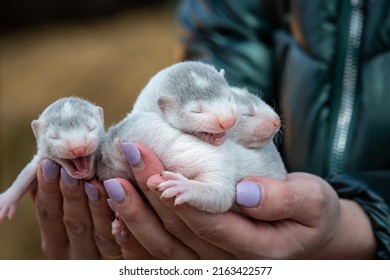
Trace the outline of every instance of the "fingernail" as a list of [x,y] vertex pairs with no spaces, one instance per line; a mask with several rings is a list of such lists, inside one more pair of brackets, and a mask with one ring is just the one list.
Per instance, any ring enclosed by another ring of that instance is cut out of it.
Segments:
[[89,199],[89,200],[93,201],[97,201],[99,198],[99,194],[97,189],[94,185],[87,182],[84,182],[84,188],[87,195]]
[[236,189],[237,191],[236,200],[239,205],[246,207],[253,207],[259,204],[261,198],[260,187],[259,185],[253,182],[249,181],[245,181],[238,184],[237,183]]
[[132,165],[136,165],[140,163],[141,159],[141,157],[140,153],[138,149],[133,143],[129,142],[125,143],[122,143],[121,146],[123,152],[125,156],[127,161]]
[[114,179],[112,179],[104,181],[104,185],[107,192],[110,198],[114,200],[116,202],[120,202],[123,200],[125,193],[123,188],[118,181]]
[[116,210],[113,204],[111,199],[107,199],[107,203],[111,209],[115,214]]
[[45,177],[46,181],[51,181],[55,180],[58,176],[59,172],[59,166],[51,161],[46,159],[43,163],[43,168],[42,168],[44,179]]
[[78,183],[78,180],[70,176],[65,170],[66,169],[61,168],[61,177],[63,181],[64,181],[66,185],[72,187],[76,187]]

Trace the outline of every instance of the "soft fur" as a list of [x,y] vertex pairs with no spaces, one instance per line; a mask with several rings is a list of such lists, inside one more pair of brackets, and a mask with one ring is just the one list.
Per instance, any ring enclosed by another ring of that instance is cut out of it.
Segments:
[[98,161],[97,172],[101,180],[118,177],[133,179],[127,163],[121,151],[120,144],[125,142],[142,143],[150,147],[160,159],[167,171],[163,175],[167,181],[160,186],[164,197],[176,197],[177,204],[186,202],[202,210],[214,213],[227,211],[233,204],[235,196],[235,185],[240,179],[250,176],[267,176],[279,179],[284,179],[286,175],[285,168],[278,152],[273,144],[269,144],[257,149],[248,149],[228,139],[221,145],[217,146],[211,145],[195,137],[184,133],[168,124],[157,113],[144,112],[136,114],[130,114],[122,121],[109,129],[102,147],[102,160]]
[[32,128],[37,141],[37,153],[21,172],[13,183],[4,193],[0,195],[0,223],[7,216],[11,220],[21,199],[31,189],[31,183],[35,177],[40,162],[44,159],[49,159],[61,165],[67,172],[71,176],[77,179],[87,179],[95,176],[95,152],[99,150],[99,147],[104,134],[104,130],[103,109],[83,99],[74,97],[70,97],[60,99],[47,107],[37,120],[32,121]]

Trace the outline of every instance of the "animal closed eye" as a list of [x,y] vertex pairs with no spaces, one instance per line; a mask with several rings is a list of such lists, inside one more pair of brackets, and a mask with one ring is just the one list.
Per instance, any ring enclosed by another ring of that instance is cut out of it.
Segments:
[[242,116],[247,117],[254,117],[255,115],[255,108],[254,110],[253,106],[249,106],[248,111],[244,113],[242,113]]
[[190,112],[193,113],[198,114],[203,112],[203,110],[202,105],[199,105],[195,107],[190,109]]
[[95,130],[96,130],[97,126],[95,125],[88,125],[87,127],[89,132],[91,132]]

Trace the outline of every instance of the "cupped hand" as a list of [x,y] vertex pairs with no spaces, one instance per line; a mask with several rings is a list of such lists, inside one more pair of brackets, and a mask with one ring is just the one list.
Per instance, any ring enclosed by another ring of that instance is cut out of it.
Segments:
[[[245,179],[237,185],[237,201],[241,206],[241,210],[250,217],[231,212],[216,215],[203,213],[187,205],[174,205],[173,199],[160,199],[168,207],[198,236],[204,240],[230,253],[240,259],[302,259],[369,258],[373,257],[375,250],[375,240],[368,217],[358,204],[350,200],[339,199],[333,188],[324,180],[317,176],[305,173],[289,173],[285,181],[262,177],[251,177]],[[149,178],[148,185],[157,197],[161,195],[156,187],[164,180],[157,174]]]
[[[151,257],[163,259],[218,259],[235,258],[231,254],[220,248],[211,244],[197,236],[170,208],[163,204],[160,198],[151,190],[147,187],[146,182],[150,176],[161,173],[164,169],[161,163],[151,150],[143,145],[135,145],[131,143],[126,143],[121,147],[124,153],[129,162],[129,168],[131,168],[138,186],[134,186],[128,181],[121,179],[116,179],[105,181],[104,183],[114,205],[118,217],[125,223],[128,233],[135,237],[148,253]],[[122,246],[122,250],[127,250],[127,244],[122,240],[117,239],[118,243]],[[141,191],[146,200],[142,198],[138,191]]]
[[40,229],[42,244],[42,249],[49,259],[117,259],[121,258],[121,249],[111,232],[111,222],[114,218],[113,214],[106,203],[107,195],[102,184],[98,180],[93,180],[86,182],[72,178],[61,167],[49,160],[45,160],[41,162],[37,175],[36,186],[32,194],[36,207],[36,213]]

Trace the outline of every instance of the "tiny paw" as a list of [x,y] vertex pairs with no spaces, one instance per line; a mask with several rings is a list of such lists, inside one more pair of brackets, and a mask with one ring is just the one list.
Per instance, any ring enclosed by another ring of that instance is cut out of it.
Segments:
[[161,173],[161,177],[165,179],[165,180],[169,180],[184,181],[189,182],[189,179],[184,176],[180,173],[177,173],[169,171],[164,171],[162,172]]
[[112,223],[112,234],[114,235],[119,234],[123,231],[125,230],[125,225],[123,221],[119,218],[116,218]]
[[161,177],[165,179],[166,181],[159,184],[157,188],[157,190],[163,192],[168,189],[171,188],[181,186],[188,187],[190,184],[190,180],[185,177],[181,174],[167,171],[165,171],[161,173]]
[[177,205],[182,204],[187,202],[191,202],[193,195],[191,190],[187,188],[180,186],[176,186],[178,187],[173,187],[166,190],[162,193],[161,197],[164,198],[169,198],[176,197],[174,205]]
[[191,180],[188,179],[181,174],[167,171],[163,171],[161,175],[166,181],[158,185],[157,190],[162,192],[161,198],[171,198],[175,197],[175,205],[181,204],[186,202],[190,202],[193,196],[194,188],[192,185]]
[[0,199],[0,225],[7,216],[9,220],[13,220],[12,219],[15,213],[17,206],[18,203],[11,202],[6,200]]

